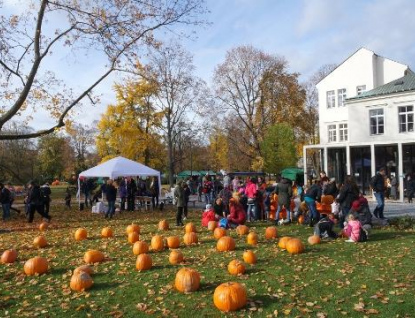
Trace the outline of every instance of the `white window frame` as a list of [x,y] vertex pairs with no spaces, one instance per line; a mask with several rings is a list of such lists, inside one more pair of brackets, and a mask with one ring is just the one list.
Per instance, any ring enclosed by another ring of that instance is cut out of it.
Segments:
[[366,85],[360,85],[356,87],[356,95],[358,96],[362,94],[366,91]]
[[335,124],[331,124],[327,126],[328,136],[328,142],[336,142],[337,140],[336,136],[337,132],[337,128]]
[[336,101],[335,94],[335,90],[331,90],[326,92],[326,97],[327,107],[328,109],[333,108],[335,108],[335,99]]
[[347,92],[346,88],[342,88],[337,90],[338,98],[338,107],[344,107],[345,105],[345,101],[347,97]]
[[343,123],[339,124],[339,140],[340,142],[344,141],[348,141],[348,124],[346,123]]
[[[383,108],[377,108],[375,109],[370,109],[369,112],[369,123],[370,135],[383,135],[385,132],[385,117],[384,113],[385,113]],[[372,119],[376,121],[375,125],[376,129],[376,132],[373,132],[372,129]],[[382,119],[383,120],[383,124],[379,124],[380,119]],[[383,132],[379,132],[380,129],[378,128],[382,127],[383,128]]]
[[409,105],[407,106],[399,106],[398,109],[399,130],[399,134],[400,133],[414,132],[414,107],[413,105]]

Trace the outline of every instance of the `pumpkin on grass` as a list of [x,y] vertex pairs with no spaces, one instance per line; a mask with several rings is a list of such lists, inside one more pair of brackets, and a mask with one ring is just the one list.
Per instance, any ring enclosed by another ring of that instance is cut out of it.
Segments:
[[257,245],[258,243],[258,235],[254,232],[250,232],[247,237],[247,244],[252,245]]
[[184,259],[183,255],[180,250],[172,250],[169,256],[169,260],[170,264],[175,265],[182,263]]
[[136,269],[140,271],[148,270],[151,269],[152,265],[152,261],[151,257],[147,254],[141,254],[137,256],[136,265]]
[[246,269],[244,263],[238,260],[232,260],[228,265],[228,272],[232,275],[240,275],[244,274]]
[[139,225],[133,223],[129,225],[128,225],[126,229],[126,233],[127,235],[131,233],[136,232],[138,234],[140,234],[140,229]]
[[268,239],[273,239],[277,238],[277,228],[274,226],[270,226],[272,227],[267,227],[265,231],[265,238]]
[[80,272],[76,274],[75,274],[71,277],[70,284],[70,288],[73,290],[78,291],[82,291],[87,290],[92,287],[93,283],[93,281],[90,275],[86,272]]
[[139,234],[136,232],[132,232],[128,234],[128,241],[130,244],[134,244],[135,242],[139,241]]
[[46,238],[43,236],[39,236],[35,238],[33,243],[35,247],[40,248],[46,247],[48,244]]
[[191,233],[186,233],[183,238],[185,245],[190,245],[199,243],[198,242],[198,238],[196,233],[194,232],[189,232]]
[[286,249],[286,245],[289,240],[293,238],[291,237],[285,236],[281,238],[280,239],[278,243],[278,247],[282,249]]
[[104,227],[101,231],[101,236],[104,238],[108,238],[113,237],[113,230],[109,227]]
[[45,231],[48,227],[49,224],[45,222],[42,222],[39,226],[39,230],[41,231]]
[[143,241],[138,241],[134,243],[133,248],[133,253],[134,255],[138,255],[146,253],[148,253],[149,249],[149,247],[147,243]]
[[4,251],[1,257],[1,263],[5,264],[10,263],[14,263],[17,258],[17,251],[13,249],[9,249]]
[[164,240],[162,236],[160,235],[156,235],[152,237],[151,242],[151,246],[152,250],[156,251],[160,251],[164,249]]
[[196,231],[196,226],[191,222],[190,222],[186,224],[185,227],[185,233],[197,232]]
[[256,256],[254,252],[250,250],[248,250],[243,253],[243,258],[244,262],[248,263],[249,264],[254,264],[258,261],[257,260]]
[[305,247],[301,240],[297,238],[291,238],[286,244],[286,250],[291,254],[299,254],[305,251]]
[[298,223],[300,224],[304,224],[305,220],[305,219],[304,215],[300,215],[298,218]]
[[249,227],[245,225],[239,225],[236,229],[237,234],[240,235],[247,235],[249,232]]
[[217,227],[214,231],[214,238],[218,240],[219,239],[222,237],[227,235],[227,233],[226,229],[225,229],[221,227]]
[[200,275],[196,270],[189,268],[182,268],[177,272],[175,280],[175,288],[180,292],[187,293],[195,291],[199,289],[200,285]]
[[172,248],[175,249],[179,247],[180,245],[180,238],[177,236],[171,236],[167,238],[167,244],[168,248]]
[[101,252],[97,250],[88,250],[84,255],[84,259],[85,263],[89,264],[98,263],[102,262],[105,258],[105,255]]
[[90,275],[92,275],[94,272],[93,267],[92,267],[88,265],[83,265],[78,267],[74,270],[73,275],[78,274],[81,272],[85,272],[89,274]]
[[81,241],[87,239],[87,230],[84,228],[78,228],[76,231],[74,237],[75,235],[75,240],[77,241]]
[[321,243],[321,239],[319,235],[313,235],[308,238],[308,242],[310,245],[314,245],[319,244]]
[[40,257],[35,257],[26,261],[24,265],[24,271],[26,275],[31,276],[37,274],[42,274],[48,271],[48,262],[46,258]]
[[242,308],[246,306],[247,300],[247,294],[246,290],[244,286],[236,282],[228,282],[220,285],[215,289],[213,297],[214,305],[220,310],[226,312],[235,311]]
[[167,220],[163,219],[164,220],[159,221],[158,225],[158,229],[161,230],[162,230],[164,231],[169,230],[169,224]]
[[235,242],[233,238],[228,236],[222,236],[217,242],[217,250],[220,251],[233,251],[235,248]]
[[216,221],[209,221],[208,224],[208,229],[209,231],[213,231],[217,228],[218,224]]

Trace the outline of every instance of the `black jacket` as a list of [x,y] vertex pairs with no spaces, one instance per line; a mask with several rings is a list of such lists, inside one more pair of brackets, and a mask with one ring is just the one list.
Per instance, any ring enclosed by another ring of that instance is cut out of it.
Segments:
[[313,199],[316,201],[320,202],[321,198],[321,193],[322,195],[321,188],[316,184],[314,184],[306,191],[305,196]]
[[116,201],[117,191],[117,189],[112,185],[107,185],[106,188],[106,195],[107,201]]
[[385,184],[383,176],[379,173],[377,173],[373,178],[373,180],[371,185],[373,189],[373,191],[377,192],[381,192],[382,193],[386,190],[385,188]]
[[350,209],[353,201],[357,200],[359,197],[359,192],[358,188],[354,187],[350,184],[344,184],[340,191],[339,196],[337,199],[337,203],[338,201],[343,209],[344,207]]

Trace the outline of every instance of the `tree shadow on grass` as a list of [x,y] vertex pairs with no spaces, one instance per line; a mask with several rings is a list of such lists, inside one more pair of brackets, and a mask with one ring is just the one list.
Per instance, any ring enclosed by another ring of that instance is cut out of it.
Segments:
[[102,282],[98,283],[94,283],[93,287],[92,288],[97,291],[102,290],[112,290],[121,285],[121,283],[117,282]]
[[276,299],[271,297],[268,295],[254,295],[256,296],[249,297],[248,301],[251,301],[256,303],[259,307],[264,308],[270,307],[270,306],[276,302]]
[[214,289],[222,283],[219,282],[217,283],[202,283],[201,282],[199,291],[203,292],[206,291],[211,291],[216,290]]
[[369,237],[368,242],[373,241],[379,241],[390,240],[395,239],[401,237],[406,237],[410,236],[415,237],[415,233],[405,232],[401,231],[403,232],[390,232],[370,233]]

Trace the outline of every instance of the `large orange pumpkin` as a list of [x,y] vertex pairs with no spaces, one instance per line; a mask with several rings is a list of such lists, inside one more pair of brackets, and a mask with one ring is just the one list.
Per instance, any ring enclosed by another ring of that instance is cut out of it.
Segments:
[[139,241],[139,234],[136,232],[132,232],[128,234],[128,242],[132,244],[133,244],[138,241]]
[[159,221],[158,225],[158,229],[161,230],[162,230],[164,231],[169,230],[169,224],[167,220],[163,219],[164,220]]
[[152,237],[151,242],[151,247],[153,251],[160,251],[164,249],[164,240],[162,236],[160,235],[156,235]]
[[222,237],[227,235],[227,233],[226,229],[225,229],[221,227],[217,227],[214,231],[214,238],[218,240],[219,239]]
[[196,231],[196,226],[191,222],[190,222],[186,224],[185,227],[185,233],[197,232]]
[[99,263],[103,261],[105,257],[105,255],[101,252],[97,250],[88,250],[84,255],[84,261],[88,264]]
[[208,224],[208,230],[210,231],[214,231],[217,227],[218,225],[216,221],[209,221]]
[[104,238],[108,238],[113,237],[113,230],[109,227],[104,227],[101,231],[101,236]]
[[83,228],[78,228],[75,233],[75,240],[77,241],[81,241],[86,239],[87,237],[87,230]]
[[313,235],[308,238],[308,243],[311,245],[319,244],[321,243],[321,239],[319,235]]
[[296,238],[291,238],[286,244],[286,250],[291,254],[299,254],[303,252],[304,252],[305,248],[304,244],[302,243],[300,239]]
[[129,225],[128,225],[126,229],[126,233],[127,235],[131,233],[136,232],[138,234],[140,234],[140,229],[139,225],[133,223]]
[[258,235],[254,232],[250,232],[247,237],[247,244],[252,245],[257,245],[258,241]]
[[244,262],[248,263],[249,264],[255,264],[257,261],[256,256],[254,252],[250,250],[248,250],[243,253],[243,258]]
[[137,256],[136,265],[136,269],[140,271],[148,270],[151,269],[152,265],[152,261],[151,257],[147,254],[141,254]]
[[246,269],[244,263],[238,260],[232,260],[228,265],[228,272],[232,275],[239,275],[244,274]]
[[147,243],[143,241],[138,241],[134,243],[133,248],[133,253],[134,255],[138,255],[146,253],[148,253],[149,249],[149,247]]
[[177,248],[180,246],[180,238],[177,236],[171,236],[167,238],[167,244],[168,248],[176,249]]
[[40,248],[46,247],[48,244],[46,238],[43,236],[39,236],[35,238],[33,243],[35,247]]
[[199,243],[198,242],[198,238],[196,233],[194,232],[189,232],[191,233],[186,233],[183,238],[185,245],[190,245]]
[[196,270],[189,268],[181,268],[177,273],[175,279],[175,288],[180,292],[187,293],[195,291],[199,289],[200,285],[200,275]]
[[280,239],[278,243],[278,247],[282,249],[286,249],[286,246],[287,242],[292,238],[290,237],[285,236],[281,238]]
[[93,285],[93,281],[91,277],[88,273],[84,272],[80,272],[76,274],[75,274],[71,277],[70,284],[70,288],[73,290],[77,291],[81,291],[88,290]]
[[39,230],[41,231],[45,231],[48,227],[49,224],[45,222],[42,222],[39,226]]
[[93,268],[91,266],[87,265],[83,265],[78,267],[74,270],[73,275],[78,274],[81,272],[85,272],[89,274],[90,275],[92,275],[94,272]]
[[265,238],[268,239],[273,239],[277,238],[277,228],[274,226],[270,226],[272,227],[267,227],[265,231]]
[[233,251],[235,248],[235,242],[233,238],[229,236],[222,236],[217,242],[217,250],[220,251]]
[[4,251],[1,257],[1,263],[5,264],[8,263],[14,263],[17,258],[17,251],[13,249],[9,249]]
[[227,312],[231,311],[235,311],[245,306],[247,302],[247,294],[246,290],[244,286],[236,282],[227,282],[229,283],[224,283],[218,286],[215,290],[213,297],[214,304],[219,310]]
[[170,264],[175,265],[182,263],[184,259],[183,255],[180,250],[172,250],[169,256],[169,260]]
[[249,232],[249,227],[245,225],[239,225],[236,229],[237,234],[240,235],[247,235]]
[[31,276],[37,274],[41,274],[45,273],[48,269],[48,262],[46,258],[40,257],[35,257],[26,261],[24,265],[24,271],[26,275]]

